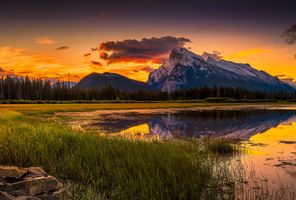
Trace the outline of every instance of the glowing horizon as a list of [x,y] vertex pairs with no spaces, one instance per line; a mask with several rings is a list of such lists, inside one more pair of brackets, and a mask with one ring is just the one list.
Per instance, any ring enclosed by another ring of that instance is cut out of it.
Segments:
[[[98,67],[96,63],[92,63],[92,58],[83,58],[75,64],[68,64],[67,60],[61,60],[58,56],[52,55],[56,52],[50,53],[30,54],[28,50],[23,48],[1,47],[0,50],[0,66],[3,71],[2,75],[9,75],[13,74],[19,76],[26,76],[40,78],[54,79],[66,81],[72,81],[77,82],[86,75],[93,72],[101,73],[108,72],[118,73],[133,79],[146,82],[150,71],[159,67],[162,63],[150,61],[140,62],[136,60],[122,61],[117,63],[109,64],[109,65],[104,61],[102,59],[96,58],[96,62],[101,63]],[[275,48],[277,49],[257,48],[230,53],[227,55],[221,55],[223,59],[235,62],[251,64],[254,68],[265,71],[274,76],[278,76],[281,78],[289,78],[296,81],[296,76],[295,63],[294,59],[289,58],[288,50],[282,47]],[[278,55],[278,59],[274,58],[274,54]],[[285,66],[280,63],[286,61]],[[275,59],[268,59],[271,57]]]
[[[109,72],[117,73],[139,81],[146,81],[151,70],[158,68],[169,55],[169,50],[174,46],[178,45],[188,47],[195,53],[199,54],[217,52],[222,59],[240,63],[248,63],[255,68],[284,79],[296,81],[295,41],[290,39],[294,39],[295,31],[293,27],[295,16],[293,4],[278,4],[273,0],[275,5],[266,6],[266,4],[255,1],[250,3],[244,2],[238,4],[233,0],[222,4],[221,2],[189,1],[186,8],[179,2],[163,2],[153,1],[136,3],[132,1],[122,4],[99,2],[93,0],[69,2],[62,0],[62,5],[48,0],[42,2],[26,2],[15,0],[19,3],[5,2],[0,9],[0,75],[10,75],[25,76],[70,81],[78,81],[87,74],[94,72],[100,73]],[[291,37],[287,39],[283,37],[283,33]],[[218,5],[227,7],[221,10]],[[196,12],[197,5],[200,10]],[[165,7],[167,12],[162,12]],[[264,14],[258,12],[264,10]]]

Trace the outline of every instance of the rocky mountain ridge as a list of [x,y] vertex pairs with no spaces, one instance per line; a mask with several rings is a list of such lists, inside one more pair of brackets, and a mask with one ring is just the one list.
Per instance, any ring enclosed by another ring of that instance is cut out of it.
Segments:
[[147,83],[152,87],[163,91],[170,92],[177,90],[204,87],[240,87],[253,90],[268,92],[272,92],[285,91],[292,92],[295,90],[291,86],[277,78],[272,76],[266,72],[255,69],[248,64],[242,64],[224,60],[216,60],[210,57],[206,60],[201,56],[194,53],[184,48],[174,48],[171,53],[167,61],[157,69],[151,72]]
[[77,86],[83,88],[96,88],[101,89],[110,84],[122,91],[129,92],[140,90],[172,92],[178,90],[185,90],[195,88],[209,87],[210,88],[216,87],[243,88],[253,91],[268,92],[295,92],[295,88],[289,84],[271,75],[264,71],[255,69],[248,64],[244,64],[223,60],[216,60],[211,57],[205,58],[190,51],[185,48],[178,47],[173,49],[169,57],[159,68],[152,71],[149,75],[148,81],[146,83],[130,79],[124,76],[114,73],[109,73],[107,72],[102,74],[96,73],[92,73],[81,79]]

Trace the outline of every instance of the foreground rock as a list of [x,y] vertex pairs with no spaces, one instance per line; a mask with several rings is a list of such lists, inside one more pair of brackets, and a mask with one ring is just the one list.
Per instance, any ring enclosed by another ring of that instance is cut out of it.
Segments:
[[13,166],[0,166],[0,200],[62,200],[71,199],[71,195],[67,192],[61,183],[54,177],[49,175],[40,167],[20,168]]

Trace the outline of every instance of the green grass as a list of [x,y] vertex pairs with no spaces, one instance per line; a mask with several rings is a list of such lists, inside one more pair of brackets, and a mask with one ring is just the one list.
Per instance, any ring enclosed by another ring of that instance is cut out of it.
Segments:
[[[261,192],[253,191],[251,187],[240,189],[247,177],[242,166],[230,168],[232,156],[240,156],[235,152],[240,152],[238,144],[226,139],[183,140],[160,142],[154,141],[150,142],[129,140],[99,136],[91,132],[79,132],[51,121],[46,118],[57,111],[81,111],[99,109],[124,109],[147,108],[192,107],[200,104],[189,104],[166,103],[150,104],[136,103],[134,104],[83,104],[51,105],[47,104],[33,105],[1,105],[0,120],[0,165],[35,166],[42,166],[48,173],[61,179],[74,196],[74,199],[185,199],[237,199],[238,195],[244,199],[277,199],[279,193],[282,199],[292,199],[296,196],[296,192],[285,187],[278,192],[272,193],[263,188]],[[259,181],[255,177],[252,181],[257,184],[263,183]],[[215,105],[217,104],[204,104],[201,106]]]
[[218,138],[214,139],[206,139],[204,142],[205,149],[211,152],[216,153],[223,155],[232,155],[238,152],[239,147],[238,142],[237,140],[222,138]]
[[171,108],[185,108],[201,106],[217,105],[212,103],[206,103],[202,104],[198,103],[185,103],[167,102],[145,103],[136,103],[95,103],[81,104],[77,103],[61,104],[0,104],[0,109],[12,110],[22,112],[55,112],[60,111],[58,112],[65,111],[80,111],[103,110],[108,110],[129,109],[148,109]]
[[292,109],[291,107],[295,107],[295,103],[279,102],[250,102],[246,103],[232,102],[222,103],[206,102],[190,101],[180,102],[176,101],[170,102],[155,102],[147,103],[139,102],[127,103],[119,102],[115,103],[103,101],[99,103],[96,101],[93,103],[77,103],[67,102],[62,103],[52,104],[48,103],[42,104],[0,104],[0,110],[7,110],[19,112],[28,115],[37,115],[43,117],[45,113],[50,115],[56,112],[79,112],[101,110],[117,110],[140,109],[157,109],[180,108],[193,108],[208,109],[209,106],[213,109],[221,107],[221,108],[228,109],[232,106],[245,107],[251,106],[252,107],[261,109],[265,107],[273,107],[271,106],[280,107],[288,107]]
[[12,119],[16,117],[21,115],[21,113],[15,111],[7,110],[0,110],[0,120],[3,119],[7,119],[5,120],[10,119]]
[[108,103],[113,103],[111,104],[118,103],[284,103],[282,104],[289,103],[295,103],[296,101],[294,100],[286,100],[264,99],[233,99],[225,97],[208,97],[210,98],[200,99],[178,100],[164,100],[160,101],[146,100],[142,101],[132,100],[0,100],[0,104],[78,104],[76,103],[83,104],[89,104]]
[[76,199],[88,199],[92,198],[97,199],[199,199],[203,198],[210,199],[215,199],[221,192],[218,188],[218,181],[214,179],[213,167],[214,159],[211,160],[209,154],[201,150],[199,142],[180,142],[176,141],[166,142],[153,142],[135,141],[103,137],[101,137],[88,133],[83,133],[71,130],[65,127],[40,119],[39,120],[18,114],[10,118],[10,111],[3,111],[3,116],[8,115],[0,119],[0,165],[6,165],[29,166],[41,166],[51,174],[70,183],[69,187],[72,191]]

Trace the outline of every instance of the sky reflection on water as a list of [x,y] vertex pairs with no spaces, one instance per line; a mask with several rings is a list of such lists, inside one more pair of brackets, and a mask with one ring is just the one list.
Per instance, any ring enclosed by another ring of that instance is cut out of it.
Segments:
[[263,179],[268,179],[270,185],[275,185],[279,183],[279,179],[286,184],[296,184],[296,110],[281,109],[269,110],[264,109],[260,110],[256,109],[247,110],[167,110],[141,110],[123,111],[101,112],[89,114],[80,114],[77,116],[71,113],[72,122],[79,122],[83,129],[91,129],[100,133],[104,133],[115,136],[126,137],[136,139],[150,139],[163,140],[177,138],[208,137],[225,137],[240,138],[246,140],[246,145],[248,150],[247,154],[243,156],[244,164],[250,166],[248,169],[256,171],[256,175],[262,176]]

